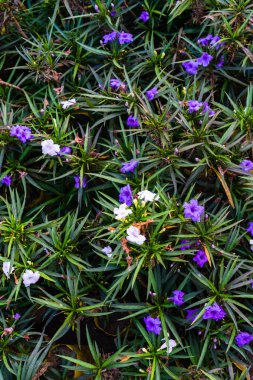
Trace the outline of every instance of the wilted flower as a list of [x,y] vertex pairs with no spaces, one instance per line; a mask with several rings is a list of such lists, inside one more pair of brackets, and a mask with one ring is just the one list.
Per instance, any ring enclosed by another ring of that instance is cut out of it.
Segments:
[[253,339],[253,335],[252,335],[247,332],[242,332],[238,334],[235,338],[235,339],[237,346],[241,347],[250,343]]
[[179,290],[176,290],[172,292],[174,296],[169,298],[168,299],[172,301],[175,305],[180,306],[186,301],[184,301],[184,297],[185,293],[184,292]]
[[128,184],[120,189],[119,200],[121,203],[125,203],[127,206],[131,206],[133,197],[130,185]]
[[201,215],[204,213],[204,207],[198,205],[198,201],[194,199],[191,199],[189,203],[185,202],[183,206],[184,208],[184,214],[185,218],[190,218],[195,222],[200,222]]
[[10,278],[10,275],[14,270],[15,269],[12,265],[11,267],[11,262],[7,261],[5,261],[4,263],[3,261],[3,266],[2,268],[3,272],[8,279]]
[[9,176],[5,176],[1,179],[1,183],[2,183],[7,186],[10,186],[11,184],[11,175]]
[[114,214],[116,215],[115,219],[120,220],[124,220],[128,215],[132,214],[132,210],[127,208],[127,205],[124,203],[119,206],[119,208],[114,208]]
[[122,167],[120,171],[123,173],[132,172],[134,172],[135,169],[138,165],[138,161],[134,160],[129,161],[131,162],[122,163]]
[[240,164],[240,165],[242,169],[243,170],[247,172],[253,170],[253,162],[250,160],[247,159],[243,160]]
[[196,262],[198,266],[203,267],[206,262],[208,262],[208,259],[206,255],[204,250],[198,250],[194,258],[192,258],[194,259],[192,260]]
[[[81,180],[80,175],[76,175],[78,176],[74,176],[74,179],[75,183],[74,187],[78,189],[81,187]],[[82,184],[82,188],[85,188],[87,184],[86,177],[85,175],[83,178]]]
[[226,313],[222,307],[220,306],[215,302],[213,305],[209,306],[206,307],[205,312],[203,315],[203,319],[212,319],[216,321],[217,321],[225,317],[226,315]]
[[218,69],[223,67],[225,62],[225,59],[223,55],[222,55],[216,65],[216,69],[217,67]]
[[159,317],[155,318],[150,317],[152,316],[148,316],[144,318],[144,320],[146,327],[147,331],[150,332],[155,333],[153,334],[159,335],[162,329],[161,326],[161,322]]
[[153,100],[155,96],[158,92],[156,87],[155,87],[151,89],[146,92],[146,94],[145,94],[149,101],[152,101]]
[[130,114],[127,120],[127,126],[134,127],[139,127],[140,125],[138,119],[131,114],[131,116]]
[[112,248],[109,246],[107,246],[103,248],[102,251],[104,253],[109,257],[113,256],[112,255]]
[[34,136],[32,135],[31,130],[29,127],[20,125],[16,125],[18,126],[12,126],[10,130],[10,136],[15,137],[16,137],[23,143],[25,143],[30,140],[33,139]]
[[142,11],[139,17],[139,20],[143,21],[144,23],[148,21],[149,19],[149,13],[146,11]]
[[208,103],[209,102],[203,102],[202,111],[201,113],[204,114],[204,113],[208,113],[209,116],[213,116],[215,113],[210,107]]
[[213,58],[213,56],[212,56],[206,52],[204,52],[201,57],[199,57],[197,61],[198,61],[198,64],[204,66],[202,67],[207,67]]
[[138,228],[134,226],[130,226],[127,230],[127,234],[126,239],[129,241],[138,245],[142,245],[146,239],[146,237],[140,234],[139,230]]
[[155,200],[159,200],[160,196],[148,190],[144,190],[140,192],[138,192],[138,195],[139,199],[143,200],[145,202],[151,201],[149,202],[151,202]]
[[42,152],[43,154],[47,154],[51,156],[56,156],[60,151],[60,147],[59,145],[54,143],[54,141],[50,139],[51,140],[45,140],[41,142],[42,148]]
[[39,272],[34,272],[31,270],[26,269],[26,270],[22,277],[23,277],[23,283],[25,286],[26,287],[31,286],[29,285],[34,284],[39,280],[40,276]]
[[[158,351],[160,350],[167,349],[167,353],[171,353],[174,347],[176,347],[177,344],[175,340],[171,339],[168,340],[168,347],[166,342],[164,337],[162,340],[161,338],[161,341],[165,341],[164,342],[158,350]],[[168,336],[169,338],[169,333]]]
[[74,98],[66,101],[61,101],[60,104],[61,104],[63,109],[66,109],[76,104],[76,99]]
[[194,75],[197,74],[199,63],[196,61],[189,61],[187,62],[183,62],[182,65],[185,70],[188,74]]

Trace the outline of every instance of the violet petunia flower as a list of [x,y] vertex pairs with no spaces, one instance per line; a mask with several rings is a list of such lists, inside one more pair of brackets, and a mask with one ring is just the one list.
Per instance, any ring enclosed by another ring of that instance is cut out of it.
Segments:
[[10,186],[11,184],[11,175],[9,176],[5,176],[1,179],[1,183],[2,183],[7,186]]
[[128,184],[120,189],[119,200],[120,203],[123,203],[127,205],[127,206],[131,206],[133,198],[133,197],[130,185]]
[[106,43],[115,41],[118,35],[118,33],[116,32],[110,32],[112,33],[105,34],[102,38],[104,43],[106,44]]
[[253,238],[253,222],[249,222],[247,230],[247,232],[249,232]]
[[117,90],[122,86],[122,82],[120,80],[116,79],[111,79],[110,82],[110,86],[113,90]]
[[181,240],[180,245],[181,245],[180,250],[184,250],[183,251],[191,248],[191,245],[190,244],[186,244],[190,242],[190,241],[186,239],[182,239],[184,240]]
[[197,61],[198,61],[199,65],[202,65],[203,67],[207,67],[213,58],[213,56],[212,56],[206,52],[204,52],[201,57],[199,57]]
[[246,160],[248,159],[244,160],[240,163],[240,165],[242,169],[243,170],[247,172],[253,170],[253,162],[250,160]]
[[135,160],[131,160],[130,162],[123,163],[122,166],[121,170],[119,170],[123,173],[132,172],[134,172],[135,169],[138,165],[138,161]]
[[140,125],[138,119],[131,114],[131,116],[130,114],[127,120],[127,126],[132,127],[139,127]]
[[139,20],[143,21],[145,24],[149,19],[149,14],[148,12],[144,10],[145,11],[142,11],[139,17]]
[[161,326],[161,322],[159,317],[155,318],[150,317],[152,316],[148,316],[144,318],[144,320],[146,327],[147,331],[150,332],[155,333],[153,334],[159,335],[162,329]]
[[190,218],[195,222],[200,222],[201,215],[204,213],[204,207],[199,205],[197,200],[193,199],[188,203],[184,203],[183,208],[184,206],[184,214],[185,218]]
[[224,318],[226,315],[226,313],[222,307],[220,306],[215,302],[213,305],[209,306],[207,306],[203,315],[203,319],[212,319],[216,321],[217,321]]
[[206,255],[204,250],[198,250],[194,258],[193,259],[199,267],[203,267],[206,262],[208,262],[208,259]]
[[196,309],[187,309],[186,312],[186,319],[190,321],[191,322],[193,322],[196,316],[199,313],[200,309],[198,308],[194,308]]
[[179,290],[176,290],[172,292],[174,296],[167,299],[170,300],[175,304],[175,305],[180,306],[186,301],[184,301],[184,297],[185,293],[184,292]]
[[242,332],[240,333],[235,337],[236,345],[240,347],[245,346],[243,345],[248,345],[253,339],[253,335],[252,335],[247,332]]
[[[79,175],[78,175],[74,177],[75,185],[73,186],[77,189],[79,189],[81,186],[81,180]],[[86,182],[86,178],[84,175],[83,179],[82,188],[85,188],[87,183]]]
[[149,101],[152,101],[153,100],[155,96],[158,92],[156,87],[155,87],[151,89],[146,92],[146,94],[145,94]]
[[65,154],[71,154],[72,150],[70,147],[66,146],[62,147],[64,148],[61,148],[59,153],[57,154],[60,156],[64,155]]
[[201,102],[196,101],[198,100],[190,100],[187,102],[189,113],[197,112],[202,106],[204,104]]
[[182,65],[185,70],[188,74],[193,75],[197,74],[199,65],[200,64],[196,61],[190,61],[186,62],[183,62]]
[[30,140],[34,138],[34,137],[31,132],[31,130],[29,127],[20,125],[15,125],[17,126],[12,126],[10,130],[10,136],[15,137],[16,137],[23,143],[25,143]]
[[133,35],[129,33],[124,32],[120,32],[119,34],[118,32],[118,40],[120,44],[121,45],[127,43],[129,43],[133,42]]

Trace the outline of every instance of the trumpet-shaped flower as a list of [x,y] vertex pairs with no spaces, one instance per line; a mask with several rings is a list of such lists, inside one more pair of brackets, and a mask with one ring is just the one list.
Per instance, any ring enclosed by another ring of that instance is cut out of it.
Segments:
[[60,154],[60,147],[57,143],[56,145],[53,140],[49,139],[50,140],[45,140],[41,142],[42,148],[42,154],[46,155],[47,154],[51,156],[56,156],[59,152]]
[[39,280],[40,276],[39,272],[34,272],[31,270],[26,269],[26,270],[22,277],[23,277],[23,283],[25,286],[26,287],[31,286],[29,285],[34,284]]
[[3,261],[3,266],[2,268],[3,272],[8,279],[10,278],[10,275],[14,270],[15,269],[12,265],[11,267],[11,262],[7,261],[5,261],[4,263]]
[[115,219],[120,220],[125,220],[125,219],[128,215],[132,214],[132,210],[127,208],[128,206],[125,203],[121,204],[118,208],[114,208]]
[[138,245],[142,245],[146,239],[147,238],[143,235],[141,235],[138,228],[134,226],[130,226],[127,230],[127,236],[126,238],[129,242],[134,243]]
[[148,190],[144,190],[140,192],[138,192],[138,195],[139,199],[143,200],[145,202],[151,201],[150,202],[154,201],[159,200],[160,196]]

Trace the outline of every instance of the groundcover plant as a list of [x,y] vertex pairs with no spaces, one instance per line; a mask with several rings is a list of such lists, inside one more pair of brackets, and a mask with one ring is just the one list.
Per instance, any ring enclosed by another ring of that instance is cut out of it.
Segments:
[[0,257],[1,264],[0,313],[0,380],[37,380],[102,379],[249,380],[253,378],[253,144],[252,140],[253,120],[253,4],[250,0],[5,0],[0,0]]

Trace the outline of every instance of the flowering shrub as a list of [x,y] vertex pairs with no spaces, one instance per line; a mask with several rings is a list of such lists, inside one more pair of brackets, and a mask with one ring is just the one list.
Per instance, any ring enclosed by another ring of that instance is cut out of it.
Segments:
[[253,299],[253,150],[252,135],[253,115],[252,56],[253,7],[249,0],[205,0],[158,1],[110,0],[18,1],[2,0],[0,4],[0,193],[0,258],[2,267],[0,298],[0,380],[129,379],[190,379],[235,380],[252,378]]

